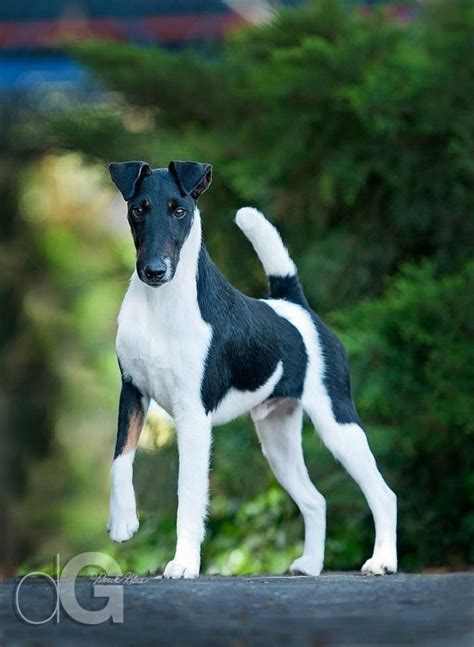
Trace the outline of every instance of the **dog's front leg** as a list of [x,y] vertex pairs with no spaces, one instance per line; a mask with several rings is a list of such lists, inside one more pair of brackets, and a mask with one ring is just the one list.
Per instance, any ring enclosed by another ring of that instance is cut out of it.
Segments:
[[166,567],[164,576],[168,578],[196,578],[199,574],[201,544],[203,540],[205,531],[205,521],[208,499],[209,462],[211,441],[211,423],[209,417],[205,415],[204,410],[188,411],[175,417],[179,455],[178,500],[177,527],[177,545],[174,559]]
[[130,380],[123,377],[119,409],[118,432],[111,477],[111,493],[109,519],[107,526],[111,539],[118,542],[122,542],[130,539],[139,526],[136,510],[136,506],[133,482],[133,462],[136,448],[143,425],[146,412],[149,402],[148,398],[144,398]]

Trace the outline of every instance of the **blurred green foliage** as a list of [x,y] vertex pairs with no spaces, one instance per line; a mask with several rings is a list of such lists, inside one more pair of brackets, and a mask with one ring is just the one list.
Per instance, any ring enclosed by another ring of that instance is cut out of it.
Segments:
[[[19,218],[28,223],[40,255],[42,292],[28,285],[23,294],[27,323],[49,350],[44,365],[57,376],[62,389],[55,404],[49,456],[30,468],[24,507],[38,535],[23,568],[46,561],[57,549],[65,556],[81,550],[103,549],[116,557],[123,568],[142,572],[159,569],[173,554],[177,457],[172,434],[161,434],[159,443],[146,442],[136,461],[136,486],[142,522],[140,532],[126,545],[111,545],[105,534],[107,475],[112,453],[118,379],[113,352],[114,319],[133,263],[132,242],[113,231],[113,219],[105,205],[110,196],[104,162],[143,158],[160,167],[172,159],[197,159],[215,164],[214,183],[201,204],[206,242],[214,258],[233,283],[250,294],[261,295],[265,287],[264,276],[248,244],[232,224],[233,213],[246,202],[257,205],[277,224],[296,262],[310,303],[342,336],[351,355],[356,399],[382,472],[400,499],[400,562],[403,569],[443,566],[458,567],[472,561],[473,503],[472,417],[474,312],[472,251],[474,238],[474,122],[472,104],[474,93],[474,7],[469,0],[431,1],[415,21],[400,25],[382,11],[365,15],[332,0],[322,0],[280,14],[270,25],[238,30],[216,51],[165,52],[158,49],[92,42],[75,47],[75,56],[114,91],[106,106],[77,110],[53,119],[50,129],[57,152],[36,163],[25,180]],[[211,573],[282,572],[302,548],[302,523],[294,505],[272,478],[247,418],[215,431],[210,513],[203,567]],[[328,501],[327,568],[356,568],[370,555],[372,535],[371,517],[360,492],[307,428],[303,443],[311,476]],[[113,217],[124,226],[125,208]]]
[[[365,17],[332,0],[323,0],[283,14],[267,27],[240,30],[227,42],[220,56],[206,57],[188,51],[178,54],[105,43],[86,43],[76,50],[78,58],[136,109],[148,111],[149,129],[134,136],[129,130],[133,115],[111,118],[114,136],[90,137],[106,118],[104,113],[73,115],[57,124],[63,142],[105,159],[146,157],[158,165],[184,153],[216,164],[214,192],[205,197],[205,216],[211,236],[218,227],[226,226],[228,233],[234,208],[245,202],[256,203],[277,222],[292,252],[298,257],[302,278],[311,301],[323,312],[352,303],[364,296],[382,293],[385,275],[396,271],[402,262],[432,257],[443,271],[452,271],[467,259],[473,232],[472,97],[474,93],[472,32],[474,8],[470,1],[431,2],[422,18],[408,25],[395,23],[381,11]],[[248,272],[247,261],[242,261],[243,244],[235,233],[221,237],[214,250],[234,280],[247,289],[254,288],[256,271]]]
[[360,415],[383,430],[391,429],[392,439],[389,450],[390,469],[399,486],[399,543],[404,566],[413,569],[425,564],[456,564],[474,560],[474,549],[471,541],[474,531],[474,463],[472,450],[474,437],[472,386],[474,382],[474,297],[474,260],[454,274],[441,275],[432,262],[406,266],[390,284],[382,298],[363,302],[351,309],[334,315],[334,322],[341,331],[353,360]]

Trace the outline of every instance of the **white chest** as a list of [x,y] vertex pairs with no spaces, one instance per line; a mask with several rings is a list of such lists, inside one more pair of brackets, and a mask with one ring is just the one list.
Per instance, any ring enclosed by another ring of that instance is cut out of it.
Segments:
[[133,382],[144,395],[152,398],[172,415],[177,407],[181,408],[185,397],[190,401],[200,401],[200,390],[206,358],[212,334],[211,328],[202,320],[193,286],[188,283],[185,290],[181,292],[179,279],[157,289],[146,287],[134,275],[120,311],[116,345],[118,357],[123,371],[132,378]]

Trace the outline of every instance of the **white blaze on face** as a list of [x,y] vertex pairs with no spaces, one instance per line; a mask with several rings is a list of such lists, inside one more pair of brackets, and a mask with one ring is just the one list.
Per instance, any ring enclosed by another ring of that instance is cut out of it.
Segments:
[[167,256],[164,260],[165,268],[166,266],[165,274],[163,278],[163,281],[168,281],[171,279],[172,275],[172,268],[171,259]]

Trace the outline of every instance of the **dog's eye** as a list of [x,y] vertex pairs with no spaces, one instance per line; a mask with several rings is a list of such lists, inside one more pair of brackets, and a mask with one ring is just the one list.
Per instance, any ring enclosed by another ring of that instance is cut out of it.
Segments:
[[133,207],[132,208],[132,212],[134,216],[138,219],[142,218],[144,214],[144,208],[139,206],[135,206]]
[[177,208],[176,208],[174,213],[177,218],[181,218],[188,212],[183,208],[179,207]]

